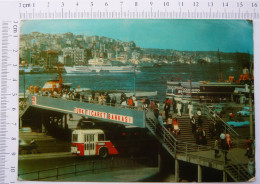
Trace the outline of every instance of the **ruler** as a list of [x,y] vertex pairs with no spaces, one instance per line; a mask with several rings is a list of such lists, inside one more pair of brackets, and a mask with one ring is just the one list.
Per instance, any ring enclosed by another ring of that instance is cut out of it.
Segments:
[[[97,1],[91,0],[60,0],[56,1],[52,0],[26,1],[0,1],[0,31],[1,37],[0,41],[1,61],[0,65],[1,75],[0,85],[1,87],[0,95],[1,99],[0,136],[0,183],[17,183],[18,141],[19,140],[18,133],[19,128],[18,113],[19,113],[18,104],[19,61],[19,29],[21,20],[56,19],[244,19],[259,20],[260,14],[260,0],[253,1],[219,0],[127,0],[101,0]],[[255,44],[260,45],[259,40],[258,33],[255,37]],[[254,33],[260,32],[259,25],[257,22],[258,27],[254,31]],[[260,59],[255,51],[255,59]]]
[[30,2],[19,2],[19,17],[22,19],[65,19],[85,18],[90,19],[100,19],[127,18],[132,19],[141,18],[156,19],[160,18],[167,19],[177,18],[186,19],[259,19],[259,7],[260,5],[258,1],[208,1],[202,0],[198,1],[184,0],[177,1],[169,0],[162,1],[156,0],[133,0],[129,1],[123,0],[101,0],[99,1],[52,1]]

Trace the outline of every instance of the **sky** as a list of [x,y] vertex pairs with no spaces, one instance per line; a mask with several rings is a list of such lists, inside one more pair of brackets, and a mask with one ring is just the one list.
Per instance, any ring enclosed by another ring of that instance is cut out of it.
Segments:
[[58,33],[63,33],[70,32],[74,34],[83,34],[87,36],[92,36],[94,35],[103,36],[124,41],[134,41],[139,46],[143,48],[148,48],[171,49],[182,51],[217,51],[218,49],[222,52],[240,52],[253,53],[253,24],[251,21],[241,20],[199,20],[163,19],[150,20],[138,19],[119,19],[109,20],[105,19],[93,20],[66,20],[27,20],[22,22],[21,29],[21,34],[28,34],[32,32],[51,33],[51,34]]

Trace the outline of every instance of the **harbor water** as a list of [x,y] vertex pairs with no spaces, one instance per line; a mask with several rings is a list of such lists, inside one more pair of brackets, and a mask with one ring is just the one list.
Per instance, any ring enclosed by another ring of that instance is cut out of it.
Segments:
[[[154,99],[164,100],[167,87],[166,81],[169,80],[180,81],[178,80],[186,81],[191,79],[192,82],[199,81],[217,81],[220,77],[220,73],[222,72],[223,79],[227,80],[230,75],[234,76],[236,81],[239,75],[239,68],[235,64],[227,63],[223,63],[220,68],[219,63],[197,64],[186,64],[176,63],[176,64],[164,66],[144,68],[140,68],[141,72],[136,74],[130,73],[99,73],[77,74],[69,74],[63,73],[62,75],[65,83],[72,83],[72,88],[78,88],[79,85],[81,89],[82,88],[89,88],[92,90],[104,91],[115,90],[119,90],[134,91],[134,87],[137,91],[141,90],[150,91],[158,91],[158,96]],[[20,74],[19,83],[19,93],[24,93],[24,85],[27,90],[31,85],[35,86],[42,87],[47,80],[58,78],[56,73],[43,73],[39,74]]]

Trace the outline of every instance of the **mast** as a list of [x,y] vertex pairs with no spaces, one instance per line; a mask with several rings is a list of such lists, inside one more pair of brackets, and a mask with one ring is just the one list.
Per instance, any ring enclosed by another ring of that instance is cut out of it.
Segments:
[[[191,69],[191,65],[190,67],[190,97],[192,100],[192,85],[191,78],[192,80]],[[190,66],[191,64],[191,56],[190,58]]]
[[218,55],[219,65],[219,69],[220,77],[219,81],[223,81],[222,74],[221,64],[220,60],[220,56],[219,49],[218,50]]

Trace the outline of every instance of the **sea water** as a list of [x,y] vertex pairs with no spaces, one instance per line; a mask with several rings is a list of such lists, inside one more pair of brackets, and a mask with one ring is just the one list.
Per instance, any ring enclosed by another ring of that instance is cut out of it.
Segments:
[[[144,68],[140,68],[141,72],[136,74],[132,73],[99,73],[77,74],[71,74],[63,73],[62,75],[64,83],[72,83],[72,88],[78,88],[79,85],[81,89],[82,88],[89,88],[92,90],[103,90],[101,91],[119,90],[134,91],[134,87],[137,91],[139,90],[150,91],[157,91],[158,95],[155,99],[161,100],[165,99],[166,95],[167,83],[166,85],[167,80],[180,81],[178,80],[186,81],[191,79],[192,82],[199,81],[217,81],[220,77],[221,71],[224,80],[228,80],[228,76],[232,75],[237,79],[238,79],[240,68],[236,66],[236,64],[227,63],[221,64],[220,67],[218,63],[200,64],[184,64],[176,63],[176,64],[164,66]],[[31,74],[21,74],[19,78],[19,93],[24,93],[24,85],[27,90],[31,85],[34,86],[42,87],[47,80],[58,79],[57,73],[53,73]]]

